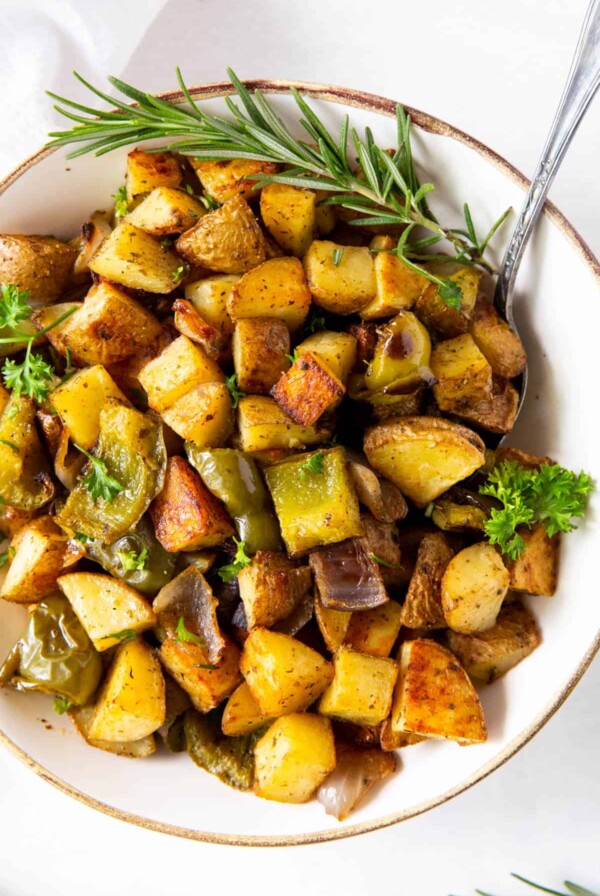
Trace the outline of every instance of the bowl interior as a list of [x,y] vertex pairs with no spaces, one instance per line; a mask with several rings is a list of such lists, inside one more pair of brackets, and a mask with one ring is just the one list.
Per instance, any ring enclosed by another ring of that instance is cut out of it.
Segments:
[[[0,691],[0,728],[4,741],[60,787],[109,811],[172,833],[231,842],[303,842],[347,835],[407,817],[437,803],[474,782],[526,741],[564,698],[598,645],[600,605],[596,595],[594,546],[598,536],[598,498],[594,497],[584,526],[564,540],[559,587],[555,598],[529,598],[542,630],[543,644],[532,656],[481,694],[489,729],[488,743],[463,749],[451,743],[433,742],[402,751],[400,772],[360,808],[347,822],[334,827],[316,801],[299,807],[266,802],[232,790],[196,768],[185,755],[172,756],[161,751],[142,762],[132,762],[87,747],[71,729],[69,721],[54,714],[49,698]],[[559,218],[546,216],[540,222],[520,272],[517,320],[528,351],[530,374],[528,398],[510,442],[529,451],[551,455],[570,468],[587,470],[596,479],[600,479],[600,458],[590,438],[587,422],[596,405],[595,379],[596,335],[600,330],[597,268]],[[88,156],[68,161],[62,151],[48,154],[10,181],[0,196],[0,231],[73,236],[91,211],[105,206],[124,178],[126,149],[96,159]],[[438,187],[431,204],[441,218],[459,225],[463,201],[469,201],[475,223],[483,233],[507,206],[520,207],[524,188],[505,166],[424,116],[422,122],[439,131],[416,130],[414,139],[417,164]],[[395,145],[394,120],[359,97],[341,94],[336,103],[322,98],[314,99],[323,118],[335,128],[345,110],[359,129],[369,124],[380,145]],[[20,607],[0,605],[0,656],[4,656],[22,629],[25,613]],[[278,96],[274,103],[292,121],[296,116],[289,97]],[[506,232],[495,239],[494,261],[499,262]],[[210,109],[223,111],[223,100],[217,97],[206,101]]]

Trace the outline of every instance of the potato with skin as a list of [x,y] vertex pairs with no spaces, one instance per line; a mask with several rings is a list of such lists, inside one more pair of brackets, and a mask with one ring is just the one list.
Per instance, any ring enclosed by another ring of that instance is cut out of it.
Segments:
[[381,722],[389,715],[392,703],[392,696],[399,668],[394,660],[360,653],[347,646],[342,646],[334,657],[334,675],[333,680],[321,698],[319,705],[319,713],[361,725],[376,725]]
[[520,403],[520,395],[517,389],[507,380],[493,376],[490,395],[476,402],[456,408],[453,413],[468,422],[484,428],[491,432],[502,434],[510,432],[513,427],[518,411]]
[[316,193],[310,190],[299,189],[286,184],[267,184],[261,191],[260,204],[261,215],[265,226],[284,251],[302,259],[315,235],[317,222]]
[[312,352],[303,351],[289,369],[281,375],[271,392],[272,396],[283,411],[295,422],[303,426],[312,426],[329,409],[330,409],[341,399],[345,392],[345,387],[326,364]]
[[177,285],[183,273],[183,266],[177,255],[143,230],[124,220],[103,242],[89,263],[90,270],[97,275],[130,288],[139,289],[154,293],[170,293]]
[[485,631],[494,625],[509,586],[510,576],[498,552],[487,542],[479,542],[458,552],[449,562],[443,575],[441,584],[442,608],[447,625],[454,631],[466,633]]
[[210,665],[205,650],[196,643],[179,641],[172,637],[167,637],[159,649],[159,659],[167,671],[188,695],[194,707],[201,713],[207,713],[219,705],[234,692],[242,680],[239,667],[240,659],[240,650],[227,636],[223,636],[226,645],[221,659],[217,665]]
[[290,338],[286,322],[277,318],[250,318],[237,320],[233,336],[232,345],[234,368],[237,375],[237,384],[240,390],[247,393],[255,393],[268,394],[279,379],[282,373],[289,368]]
[[249,271],[235,284],[227,302],[227,312],[234,321],[243,318],[277,318],[284,321],[291,333],[297,332],[307,317],[311,303],[311,296],[301,263],[297,258],[281,257],[268,260]]
[[445,627],[446,623],[442,607],[441,585],[444,572],[453,556],[453,552],[445,536],[441,533],[425,534],[418,547],[415,565],[411,577],[402,611],[402,625],[414,629],[425,629]]
[[325,330],[321,330],[311,335],[295,348],[298,355],[306,351],[312,353],[324,363],[345,387],[348,378],[356,363],[357,351],[357,339],[349,333],[341,333]]
[[258,191],[254,189],[256,182],[247,176],[255,174],[273,174],[279,172],[279,166],[273,163],[250,159],[239,159],[208,161],[199,161],[190,157],[191,163],[205,191],[215,200],[219,203],[224,203],[238,194],[248,201],[258,196]]
[[176,299],[172,307],[174,315],[174,325],[178,332],[200,346],[211,359],[217,360],[224,352],[226,344],[225,334],[202,318],[192,303],[184,299]]
[[510,379],[519,375],[524,371],[527,361],[525,350],[518,336],[498,314],[494,307],[487,299],[480,295],[477,299],[469,325],[469,332],[480,350],[488,361],[494,374],[505,379]]
[[227,201],[218,209],[203,216],[196,225],[182,234],[176,242],[177,252],[192,265],[199,265],[215,271],[231,274],[241,274],[264,262],[267,257],[267,249],[264,237],[257,220],[247,202],[242,196],[237,195]]
[[160,237],[177,234],[189,229],[206,213],[206,209],[199,201],[184,190],[163,186],[156,188],[134,208],[123,220],[153,236]]
[[320,241],[314,240],[303,258],[303,263],[310,291],[316,304],[330,312],[343,315],[355,313],[375,298],[376,291],[373,258],[367,247],[353,246],[342,246],[330,241]]
[[243,682],[230,696],[225,707],[222,718],[222,732],[229,736],[238,736],[248,734],[261,728],[273,718],[262,713],[247,683]]
[[402,608],[396,601],[389,600],[385,605],[369,610],[353,612],[345,639],[345,645],[361,653],[376,657],[389,657],[400,630],[402,624],[401,620]]
[[481,274],[474,267],[461,267],[459,263],[430,263],[427,268],[442,279],[450,279],[459,284],[462,294],[460,310],[447,305],[440,296],[437,285],[431,281],[426,285],[413,307],[415,313],[428,329],[448,338],[458,336],[467,332],[477,297]]
[[16,284],[19,289],[30,293],[28,301],[32,306],[41,305],[48,305],[58,300],[68,287],[77,253],[76,248],[55,238],[47,236],[32,236],[21,234],[0,234],[0,282],[7,284]]
[[283,553],[261,550],[256,553],[249,565],[240,570],[237,577],[240,595],[246,616],[248,631],[258,626],[271,627],[277,622],[289,615],[294,608],[297,597],[293,587],[293,578],[296,571],[291,562]]
[[481,703],[469,678],[457,659],[450,651],[433,641],[425,639],[416,639],[403,643],[400,655],[400,669],[393,700],[391,719],[391,729],[393,733],[408,733],[433,738],[453,740],[464,745],[486,742],[487,734]]
[[[363,320],[368,320],[389,317],[402,311],[411,309],[429,282],[424,276],[415,272],[400,258],[392,252],[380,251],[375,255],[374,264],[374,270],[376,289],[376,297],[369,303],[360,309],[360,315]],[[397,241],[392,241],[392,245],[387,248],[393,248]]]
[[343,645],[350,623],[352,614],[349,612],[325,607],[318,594],[314,595],[314,613],[318,626],[328,650],[333,654]]
[[0,589],[0,597],[11,602],[31,604],[38,601],[55,590],[58,577],[68,568],[76,563],[84,555],[84,548],[80,543],[68,539],[55,523],[50,516],[41,516],[28,523],[17,532],[11,544],[11,550],[14,554]]
[[91,746],[117,755],[135,759],[148,757],[156,751],[156,739],[152,733],[138,740],[128,742],[97,740],[90,739],[89,728],[95,712],[95,705],[82,707],[72,707],[68,712],[69,717],[73,723],[76,730],[86,742]]
[[168,152],[149,153],[144,150],[136,149],[128,153],[126,180],[127,200],[132,205],[158,187],[178,188],[182,181],[182,173],[180,165],[174,155]]
[[375,518],[381,522],[390,523],[403,519],[408,514],[408,506],[400,490],[394,485],[378,476],[367,463],[357,458],[351,457],[348,467],[356,492],[359,502],[366,507]]
[[556,591],[558,576],[560,541],[560,532],[550,537],[546,532],[543,523],[536,523],[530,528],[524,526],[517,529],[525,543],[525,549],[522,555],[513,561],[506,559],[506,565],[509,571],[510,579],[509,587],[517,591],[522,591],[535,595],[552,596]]
[[453,412],[485,400],[491,396],[492,380],[492,369],[469,333],[436,343],[431,355],[431,369],[436,381],[433,387],[434,397],[441,410]]
[[126,398],[102,365],[95,365],[77,371],[68,380],[57,387],[49,396],[49,403],[55,409],[63,424],[67,428],[74,443],[88,450],[92,447],[98,437],[100,429],[100,410],[109,398],[126,402]]
[[36,516],[37,511],[19,510],[0,501],[0,533],[10,539],[11,539],[24,529]]
[[185,298],[191,302],[202,317],[211,325],[221,330],[223,334],[228,335],[232,333],[234,328],[234,323],[231,319],[227,310],[227,303],[234,286],[240,279],[240,275],[232,274],[225,274],[210,277],[190,283],[185,287]]
[[277,404],[274,399],[266,396],[246,396],[239,401],[237,412],[240,446],[246,452],[253,453],[283,449],[300,449],[320,443],[331,437],[333,430],[332,421],[319,420],[314,426],[303,426],[294,422]]
[[329,720],[313,714],[295,713],[276,720],[255,746],[255,774],[254,791],[257,796],[266,799],[289,803],[302,803],[308,801],[335,767],[336,756],[333,732]]
[[402,584],[404,579],[401,561],[401,552],[398,542],[397,527],[395,523],[381,522],[369,513],[361,513],[361,518],[369,551],[373,560],[378,564],[382,577],[387,587]]
[[78,254],[72,271],[77,281],[80,277],[83,283],[89,274],[89,262],[104,240],[109,236],[113,229],[111,222],[111,216],[105,212],[96,211],[91,215],[89,220],[82,225],[81,232],[77,239]]
[[393,731],[391,718],[387,718],[381,725],[379,733],[379,741],[381,749],[386,752],[391,752],[400,749],[422,742],[425,738],[419,735],[401,731]]

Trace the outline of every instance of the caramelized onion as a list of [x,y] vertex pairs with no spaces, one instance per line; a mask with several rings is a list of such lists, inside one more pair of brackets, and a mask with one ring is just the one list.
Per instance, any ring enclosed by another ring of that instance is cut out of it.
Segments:
[[153,608],[157,616],[159,624],[171,636],[175,635],[179,619],[183,618],[186,630],[193,636],[200,637],[206,650],[209,664],[215,664],[220,660],[225,648],[225,643],[219,627],[216,614],[217,602],[207,581],[195,566],[190,566],[161,589],[153,603]]
[[315,576],[320,598],[326,608],[352,611],[371,609],[386,603],[389,599],[384,586],[378,564],[372,559],[368,544],[364,538],[354,538],[325,548],[309,555],[309,562]]
[[378,748],[368,748],[364,749],[348,747],[340,751],[336,768],[320,787],[317,794],[318,801],[324,806],[326,813],[331,815],[342,821],[351,813],[374,787],[396,770],[396,760],[392,753],[385,753]]
[[74,448],[70,450],[69,437],[69,433],[67,429],[63,428],[60,433],[54,459],[54,471],[56,476],[61,483],[67,490],[72,491],[86,462],[86,457]]

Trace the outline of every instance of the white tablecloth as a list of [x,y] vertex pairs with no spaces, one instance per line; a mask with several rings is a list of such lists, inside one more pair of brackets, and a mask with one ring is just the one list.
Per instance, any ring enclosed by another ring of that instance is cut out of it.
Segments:
[[[55,118],[43,89],[83,97],[69,73],[75,68],[96,83],[111,72],[151,91],[175,87],[174,68],[179,63],[189,84],[222,79],[226,65],[233,65],[241,77],[282,77],[343,84],[388,95],[444,118],[489,143],[525,172],[532,171],[561,89],[586,4],[585,0],[503,0],[499,2],[381,0],[370,4],[337,0],[83,0],[0,0],[0,80],[3,90],[0,118],[0,176],[40,146]],[[555,885],[567,876],[600,890],[599,812],[600,778],[598,774],[600,665],[597,661],[564,707],[520,754],[475,788],[435,811],[379,833],[323,846],[272,850],[231,849],[177,840],[117,822],[72,801],[37,778],[6,753],[0,752],[0,895],[5,896],[44,896],[205,893],[238,893],[263,896],[343,893],[347,896],[363,896],[380,890],[393,896],[440,896],[471,893],[475,887],[506,895],[527,892],[507,876],[512,869]],[[599,183],[600,103],[598,99],[580,130],[551,194],[596,253],[600,255]]]

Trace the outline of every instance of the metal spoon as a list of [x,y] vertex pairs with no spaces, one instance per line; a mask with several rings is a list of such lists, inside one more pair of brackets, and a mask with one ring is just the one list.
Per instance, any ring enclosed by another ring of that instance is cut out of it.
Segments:
[[[523,206],[505,253],[494,293],[494,303],[500,315],[505,318],[513,330],[517,331],[513,313],[515,279],[527,243],[543,207],[548,191],[574,135],[600,83],[600,0],[592,0],[587,11],[562,97]],[[522,408],[527,384],[527,368],[522,375],[519,412]]]

